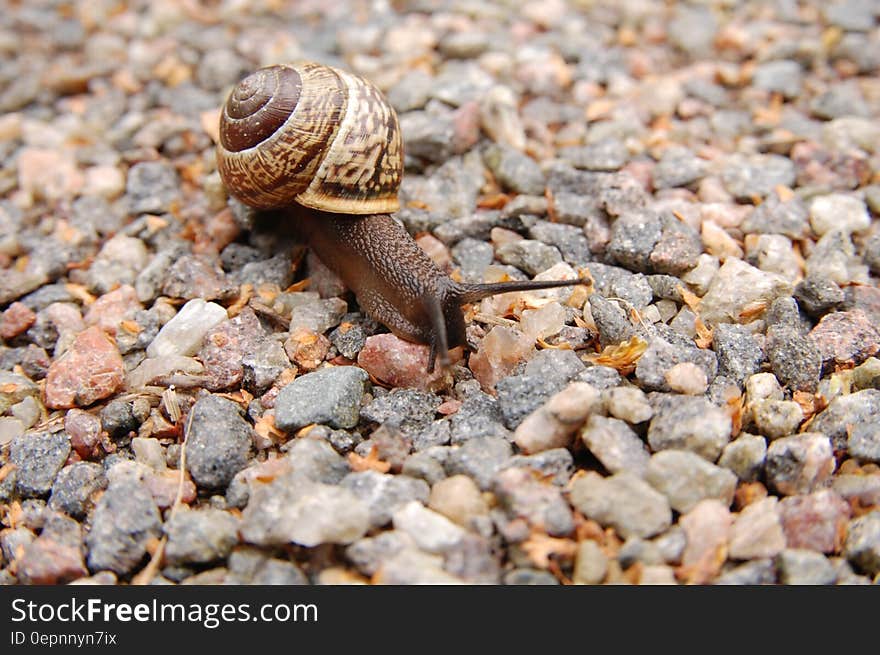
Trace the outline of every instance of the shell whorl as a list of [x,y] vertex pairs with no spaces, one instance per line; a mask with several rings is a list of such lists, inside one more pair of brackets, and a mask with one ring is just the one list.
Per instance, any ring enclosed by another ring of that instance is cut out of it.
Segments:
[[271,66],[254,72],[236,85],[223,108],[220,124],[220,141],[217,148],[218,171],[230,193],[246,204],[261,209],[281,208],[294,202],[327,212],[365,214],[395,212],[399,207],[397,196],[403,165],[402,143],[396,114],[378,90],[364,79],[337,69],[313,63],[296,66]]

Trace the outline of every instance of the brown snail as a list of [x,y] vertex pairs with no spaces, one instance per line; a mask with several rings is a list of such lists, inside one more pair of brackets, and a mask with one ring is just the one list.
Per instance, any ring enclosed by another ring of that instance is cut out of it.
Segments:
[[222,181],[233,196],[256,209],[282,209],[317,255],[353,291],[362,310],[405,340],[430,345],[428,372],[432,371],[437,357],[444,366],[449,364],[448,348],[466,345],[465,322],[460,305],[499,293],[573,285],[579,281],[517,281],[487,284],[458,283],[441,271],[390,213],[399,210],[397,194],[403,172],[403,147],[396,113],[377,89],[366,80],[338,69],[312,62],[294,66],[278,65],[259,69],[238,83],[228,98],[221,115],[217,162]]

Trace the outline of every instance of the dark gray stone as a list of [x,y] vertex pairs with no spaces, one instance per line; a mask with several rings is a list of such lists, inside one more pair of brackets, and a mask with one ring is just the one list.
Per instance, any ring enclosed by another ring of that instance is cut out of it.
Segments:
[[237,584],[260,585],[305,585],[309,582],[306,576],[295,563],[275,558],[268,553],[256,548],[243,546],[233,550],[228,559],[229,582]]
[[172,566],[191,563],[204,564],[219,560],[227,556],[237,541],[238,519],[228,512],[218,509],[207,508],[198,510],[180,511],[174,514],[164,525],[164,531],[168,538],[164,553],[167,563]]
[[459,447],[450,449],[449,454],[444,464],[447,475],[463,474],[472,478],[482,490],[488,490],[496,473],[507,464],[513,453],[512,445],[505,439],[497,437],[486,437],[478,439],[469,440]]
[[94,494],[107,487],[107,479],[100,464],[88,462],[77,462],[61,469],[54,482],[48,504],[51,509],[64,512],[77,519],[83,518],[92,508]]
[[544,195],[544,176],[538,164],[528,156],[509,146],[494,144],[485,150],[483,156],[484,161],[502,187],[513,192],[531,195]]
[[341,366],[322,369],[299,377],[284,387],[278,395],[275,405],[275,416],[276,424],[280,429],[290,432],[312,423],[327,424],[332,427],[345,429],[355,427],[358,422],[360,406],[368,379],[368,375],[362,368]]
[[673,394],[658,396],[655,402],[655,413],[648,427],[648,442],[654,451],[669,449],[681,449],[693,452],[712,462],[716,461],[731,435],[731,421],[727,414],[704,397],[684,396]]
[[38,432],[40,433],[26,433],[13,439],[9,451],[9,461],[14,467],[15,490],[24,498],[41,497],[49,493],[56,478],[66,461],[71,448],[68,436],[64,433]]
[[718,362],[718,375],[728,377],[741,386],[749,376],[759,371],[764,358],[763,350],[760,343],[746,327],[736,324],[722,323],[717,325],[713,334],[713,346]]
[[614,262],[632,271],[649,272],[651,268],[650,256],[655,246],[661,237],[663,226],[661,219],[656,213],[648,211],[643,211],[621,216],[612,224],[611,239],[607,247],[607,253]]
[[121,575],[131,572],[145,558],[147,544],[151,539],[158,538],[161,532],[161,521],[158,509],[149,490],[139,481],[131,476],[124,476],[112,481],[100,499],[93,514],[91,528],[85,539],[88,550],[88,566],[91,571],[109,570]]
[[192,416],[186,443],[187,451],[187,468],[198,486],[215,489],[223,489],[230,483],[235,475],[246,466],[252,443],[252,427],[243,417],[241,408],[236,403],[218,396],[207,396],[198,400],[192,407]]

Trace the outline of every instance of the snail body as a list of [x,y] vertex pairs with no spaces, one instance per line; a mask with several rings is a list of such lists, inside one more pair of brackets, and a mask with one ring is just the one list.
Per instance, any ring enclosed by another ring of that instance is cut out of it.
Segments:
[[579,281],[520,281],[489,284],[464,284],[455,281],[438,268],[390,213],[399,210],[397,195],[403,169],[403,148],[396,114],[378,90],[366,80],[337,69],[313,63],[296,66],[272,66],[258,70],[238,83],[222,110],[217,158],[219,173],[230,193],[249,206],[278,212],[355,295],[362,311],[403,339],[431,346],[428,371],[433,371],[435,359],[448,366],[448,348],[466,345],[465,322],[460,306],[498,293],[573,285]]

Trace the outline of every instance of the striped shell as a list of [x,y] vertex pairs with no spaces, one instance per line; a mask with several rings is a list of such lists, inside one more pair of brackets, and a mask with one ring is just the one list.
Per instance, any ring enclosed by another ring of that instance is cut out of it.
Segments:
[[314,63],[294,66],[278,65],[260,69],[239,82],[229,96],[221,115],[217,162],[219,173],[230,193],[246,204],[259,209],[272,209],[287,206],[294,201],[304,206],[328,212],[359,214],[390,213],[399,210],[397,195],[403,168],[402,142],[396,113],[377,89],[364,79],[338,69]]

